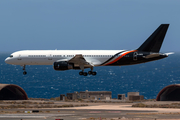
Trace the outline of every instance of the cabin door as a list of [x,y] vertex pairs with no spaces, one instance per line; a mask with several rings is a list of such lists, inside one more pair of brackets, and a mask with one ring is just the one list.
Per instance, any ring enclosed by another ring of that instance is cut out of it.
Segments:
[[137,52],[134,52],[133,59],[135,62],[137,59]]
[[49,54],[48,59],[48,60],[52,60],[52,54]]
[[18,60],[21,60],[21,55],[19,53]]

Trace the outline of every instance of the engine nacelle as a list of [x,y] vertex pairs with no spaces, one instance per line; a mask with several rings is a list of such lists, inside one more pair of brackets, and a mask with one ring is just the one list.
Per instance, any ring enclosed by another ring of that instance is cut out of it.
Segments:
[[73,69],[73,64],[69,64],[67,61],[61,61],[57,62],[54,62],[54,66],[53,66],[55,70],[59,70],[60,71],[66,70]]

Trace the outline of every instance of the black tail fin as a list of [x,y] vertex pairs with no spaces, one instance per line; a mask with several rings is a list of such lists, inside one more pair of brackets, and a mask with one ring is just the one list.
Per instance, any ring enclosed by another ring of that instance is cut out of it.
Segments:
[[150,52],[159,52],[160,49],[162,44],[168,28],[169,26],[169,24],[161,24],[151,35],[137,50],[141,51]]

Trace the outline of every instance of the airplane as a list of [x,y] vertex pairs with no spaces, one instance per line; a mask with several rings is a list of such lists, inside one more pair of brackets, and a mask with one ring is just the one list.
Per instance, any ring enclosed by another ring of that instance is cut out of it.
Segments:
[[[90,75],[94,75],[98,74],[93,70],[94,67],[99,66],[117,66],[132,65],[137,64],[144,63],[161,59],[168,57],[169,54],[174,54],[172,53],[159,53],[162,44],[166,34],[169,24],[161,24],[147,39],[138,49],[129,51],[123,50],[24,50],[15,52],[5,59],[6,64],[18,65],[23,66],[23,74],[25,75],[27,74],[26,69],[25,70],[26,65],[53,65],[54,70],[61,71],[73,69],[77,70],[81,70],[78,75],[83,75],[85,76]],[[85,68],[90,68],[91,70],[87,72],[83,72]]]

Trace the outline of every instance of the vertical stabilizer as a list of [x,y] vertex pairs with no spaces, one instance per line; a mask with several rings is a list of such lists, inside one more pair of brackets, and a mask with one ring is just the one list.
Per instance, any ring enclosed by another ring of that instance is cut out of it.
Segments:
[[169,24],[161,24],[151,35],[137,50],[139,51],[150,52],[159,52],[165,36],[168,28],[169,26]]

